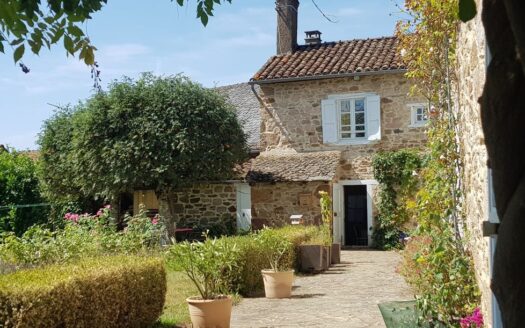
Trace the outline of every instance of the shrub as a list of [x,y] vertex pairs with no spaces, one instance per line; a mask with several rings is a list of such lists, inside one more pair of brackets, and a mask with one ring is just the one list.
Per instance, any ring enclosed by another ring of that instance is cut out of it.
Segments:
[[197,288],[202,299],[213,299],[218,297],[222,294],[228,293],[228,287],[224,278],[224,274],[231,269],[235,262],[237,249],[234,244],[220,242],[215,238],[211,239],[207,239],[203,242],[195,242],[191,243],[187,241],[173,245],[169,251],[169,263],[175,270],[184,272]]
[[[231,291],[237,292],[243,295],[252,295],[257,294],[262,291],[264,287],[261,275],[261,270],[268,269],[269,265],[268,261],[265,257],[265,249],[266,245],[259,243],[255,240],[256,234],[251,234],[244,236],[224,237],[219,240],[219,242],[235,245],[237,249],[235,263],[230,270],[224,276]],[[279,267],[288,268],[299,268],[298,262],[299,246],[303,243],[318,236],[320,232],[319,227],[309,226],[305,227],[301,226],[286,226],[281,228],[269,229],[264,233],[272,234],[272,238],[277,238],[289,241],[290,246],[281,258],[279,262]]]
[[148,218],[143,211],[137,216],[126,218],[127,226],[122,232],[117,230],[110,215],[109,207],[101,209],[96,215],[66,213],[64,229],[51,230],[40,226],[33,226],[20,237],[10,233],[3,234],[0,239],[0,261],[4,262],[4,266],[12,269],[59,263],[66,263],[80,259],[81,257],[120,253],[131,254],[145,250],[149,250],[159,246],[165,229],[160,220]]
[[402,246],[400,239],[401,233],[406,230],[404,226],[409,220],[409,214],[405,204],[409,199],[413,198],[416,192],[417,180],[414,174],[422,167],[422,160],[420,155],[414,150],[399,150],[397,151],[378,153],[373,159],[372,167],[373,165],[374,176],[380,183],[378,209],[379,213],[377,217],[373,232],[373,238],[375,246],[380,249],[387,249],[398,248]]
[[264,228],[263,230],[259,231],[255,239],[258,247],[259,247],[263,256],[266,260],[269,267],[275,272],[289,270],[293,265],[293,263],[287,260],[293,252],[293,244],[287,239],[282,237],[272,229]]
[[25,270],[10,274],[0,276],[0,326],[5,327],[143,327],[151,326],[162,313],[166,290],[166,272],[160,259],[125,256],[116,256],[87,259],[71,265],[55,265],[37,269]]
[[[42,204],[44,200],[40,193],[40,186],[37,177],[37,165],[33,159],[26,155],[15,151],[9,152],[0,149],[0,233],[4,231],[8,232],[12,231],[19,235],[23,234],[32,225],[46,222],[49,207]],[[33,205],[40,204],[39,206],[18,207],[15,205]]]

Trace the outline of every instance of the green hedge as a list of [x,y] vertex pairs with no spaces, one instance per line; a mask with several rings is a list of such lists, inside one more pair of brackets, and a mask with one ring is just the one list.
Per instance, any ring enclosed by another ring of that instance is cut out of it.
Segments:
[[[253,295],[262,292],[264,288],[260,270],[269,268],[269,263],[263,255],[263,251],[260,244],[256,242],[254,234],[245,236],[223,237],[219,242],[234,243],[239,251],[236,256],[236,265],[225,276],[232,291],[240,293],[242,295]],[[283,266],[298,269],[298,263],[299,245],[307,242],[312,239],[318,238],[320,231],[319,227],[311,226],[304,227],[302,226],[286,226],[286,227],[267,230],[263,233],[271,233],[275,234],[281,238],[289,240],[292,246],[281,260]]]
[[22,270],[15,273],[0,276],[0,327],[8,327],[147,327],[153,325],[162,312],[166,293],[166,274],[163,262],[156,258],[125,256],[111,256],[82,260],[75,264],[50,266],[28,270]]

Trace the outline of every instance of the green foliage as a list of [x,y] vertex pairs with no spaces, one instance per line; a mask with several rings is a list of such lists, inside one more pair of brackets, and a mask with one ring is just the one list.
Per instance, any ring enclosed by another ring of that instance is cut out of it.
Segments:
[[9,152],[0,150],[0,232],[7,232],[11,231],[18,235],[22,235],[32,224],[46,223],[49,208],[47,206],[27,207],[17,208],[16,205],[21,205],[40,204],[45,202],[40,192],[40,185],[37,176],[37,165],[34,160],[23,154],[15,151]]
[[237,248],[235,244],[220,242],[217,238],[207,239],[203,242],[195,242],[191,243],[187,241],[173,245],[169,251],[170,263],[175,270],[183,271],[194,284],[197,288],[202,299],[213,299],[228,292],[227,282],[224,278],[225,273],[229,271],[235,263]]
[[415,191],[417,180],[415,177],[422,164],[422,160],[417,151],[411,150],[400,150],[398,151],[379,153],[374,157],[372,163],[374,175],[380,186],[379,193],[379,201],[377,205],[379,213],[376,219],[376,223],[373,233],[373,239],[376,246],[381,249],[386,249],[397,248],[401,246],[400,239],[401,231],[406,230],[404,226],[409,219],[409,215],[406,209],[402,204],[408,201]]
[[[76,55],[88,65],[91,65],[96,72],[95,53],[96,49],[83,29],[84,24],[91,19],[93,14],[100,12],[108,0],[83,0],[80,5],[79,0],[49,0],[45,1],[35,0],[13,0],[11,1],[0,1],[0,52],[5,53],[5,46],[12,46],[15,63],[22,59],[25,53],[26,46],[35,54],[39,54],[43,46],[49,49],[62,40],[63,46],[68,55]],[[231,3],[231,0],[197,0],[197,16],[205,27],[217,4]],[[180,7],[184,5],[185,0],[175,0]]]
[[161,259],[126,256],[116,256],[86,259],[70,265],[55,265],[37,269],[23,270],[12,274],[0,275],[0,326],[5,327],[150,327],[162,313],[166,290],[166,273]]
[[[217,254],[218,257],[228,257],[229,268],[221,267],[220,276],[216,279],[222,279],[216,284],[222,287],[220,292],[226,292],[239,293],[242,295],[252,295],[257,294],[263,290],[263,281],[261,275],[261,270],[267,269],[270,263],[267,258],[267,254],[272,252],[279,251],[279,243],[276,249],[267,249],[275,244],[272,243],[264,243],[257,239],[259,235],[254,233],[243,236],[239,236],[223,237],[215,241],[214,248],[216,252],[226,252],[226,254]],[[299,246],[303,243],[311,239],[319,238],[320,230],[316,227],[310,226],[306,227],[300,226],[284,226],[286,227],[271,229],[266,229],[264,238],[286,240],[288,245],[286,252],[278,259],[278,268],[298,268],[298,262]],[[176,255],[170,250],[167,257],[167,260],[170,266],[182,271],[185,268],[176,262],[183,260],[186,266],[191,265],[180,255]],[[191,244],[183,243],[184,252],[190,251]],[[228,252],[234,248],[235,252]],[[174,248],[180,247],[178,243]]]
[[[429,322],[433,325],[441,324],[450,327],[460,327],[460,318],[470,315],[474,309],[478,307],[480,295],[474,273],[473,263],[470,252],[464,247],[466,227],[462,224],[459,210],[461,206],[461,191],[458,187],[462,169],[456,138],[456,119],[452,110],[452,97],[451,90],[455,82],[455,44],[458,21],[458,0],[448,0],[444,1],[428,0],[421,1],[411,0],[405,2],[406,9],[413,19],[398,25],[398,35],[409,70],[408,75],[416,84],[416,89],[423,93],[433,105],[431,124],[428,133],[428,156],[424,167],[419,175],[419,189],[416,194],[415,201],[406,203],[406,209],[413,217],[417,218],[418,226],[404,253],[403,271],[408,281],[415,287],[417,294],[417,306],[421,316],[420,321]],[[468,2],[461,1],[462,11],[468,10]]]
[[117,231],[114,221],[109,214],[109,209],[102,210],[95,216],[68,213],[64,228],[52,230],[38,226],[33,226],[19,238],[12,233],[6,233],[1,236],[0,243],[0,271],[9,271],[22,268],[61,263],[69,263],[74,262],[84,257],[89,257],[107,254],[133,254],[158,248],[165,233],[165,229],[160,221],[152,221],[142,212],[137,216],[127,218],[127,227],[122,231]]
[[321,212],[323,224],[320,228],[323,233],[325,241],[322,243],[327,246],[331,246],[333,242],[333,222],[332,201],[328,192],[323,191],[319,191],[320,198],[320,202]]
[[113,83],[107,93],[98,93],[86,102],[77,106],[74,110],[66,109],[58,113],[45,124],[39,142],[42,152],[42,170],[48,192],[66,197],[78,195],[80,190],[81,195],[111,199],[124,192],[138,188],[149,188],[163,192],[196,181],[220,180],[231,176],[234,165],[243,161],[247,155],[246,137],[237,119],[235,111],[224,99],[214,91],[203,87],[182,76],[156,77],[150,74],[145,74],[136,81],[127,78]]
[[282,237],[279,233],[275,233],[275,230],[266,227],[257,233],[255,238],[261,249],[263,257],[266,259],[267,263],[274,272],[289,270],[291,268],[290,264],[282,260],[285,259],[285,255],[293,252],[293,244],[287,239]]

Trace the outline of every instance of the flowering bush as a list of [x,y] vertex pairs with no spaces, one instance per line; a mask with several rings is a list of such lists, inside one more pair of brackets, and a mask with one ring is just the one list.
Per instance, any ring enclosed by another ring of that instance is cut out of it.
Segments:
[[123,253],[128,254],[159,247],[165,235],[165,228],[158,217],[150,220],[142,210],[137,216],[126,217],[127,227],[122,231],[118,231],[114,220],[110,214],[110,209],[109,205],[98,211],[96,215],[70,213],[66,213],[64,217],[65,225],[63,229],[52,230],[39,226],[33,226],[19,238],[13,233],[5,233],[0,236],[0,259],[5,265],[15,269],[53,263],[66,263],[83,257],[104,254]]
[[476,308],[471,315],[461,319],[460,322],[461,328],[479,328],[483,327],[484,323],[483,316],[479,308]]

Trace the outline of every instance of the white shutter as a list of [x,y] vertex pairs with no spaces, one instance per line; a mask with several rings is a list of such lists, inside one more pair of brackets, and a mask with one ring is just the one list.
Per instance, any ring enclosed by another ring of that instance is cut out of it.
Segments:
[[322,113],[322,123],[323,143],[327,144],[332,143],[336,143],[338,138],[337,137],[337,114],[335,102],[335,99],[326,99],[321,101]]
[[380,102],[380,97],[377,95],[371,95],[366,98],[367,104],[366,112],[367,119],[368,141],[378,140],[382,139],[381,138],[381,125]]

